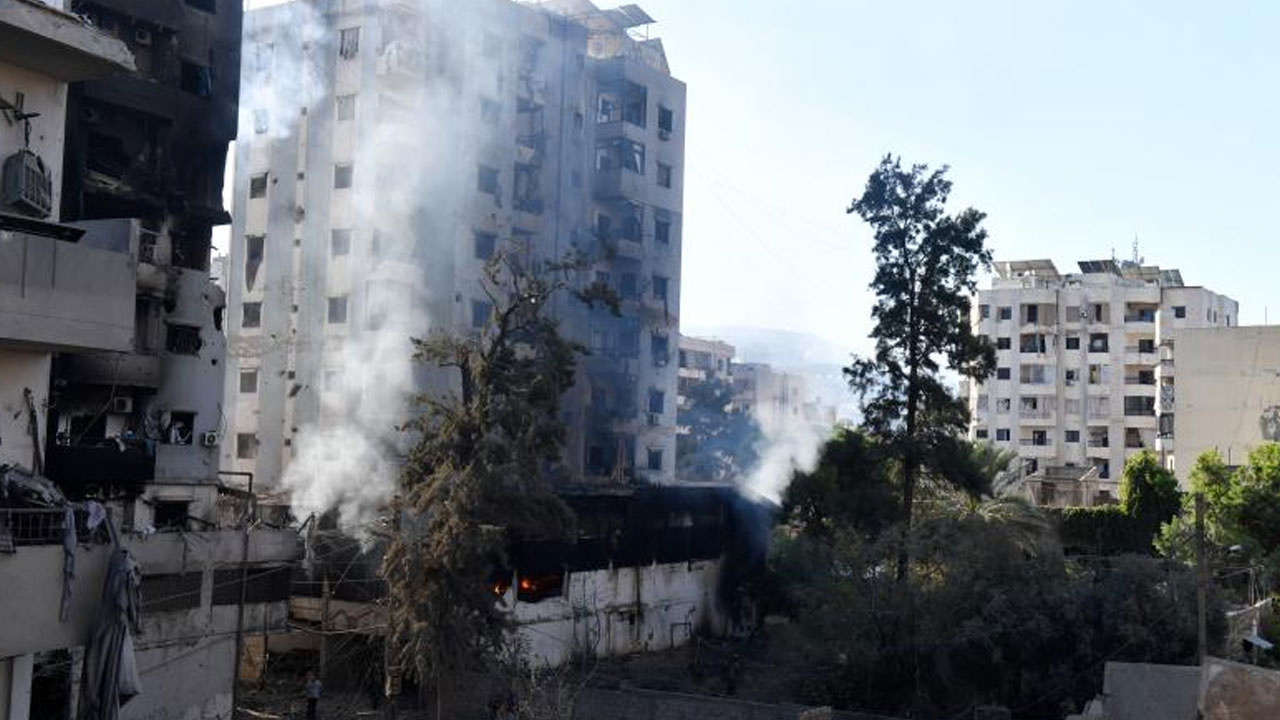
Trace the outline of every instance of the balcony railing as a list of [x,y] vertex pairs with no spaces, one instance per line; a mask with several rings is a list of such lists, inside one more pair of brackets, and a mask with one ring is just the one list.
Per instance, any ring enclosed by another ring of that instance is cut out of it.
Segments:
[[1019,438],[1019,446],[1040,447],[1044,447],[1049,445],[1047,437],[1045,438]]
[[[0,508],[0,542],[6,536],[11,538],[14,546],[28,546],[62,544],[65,527],[65,510],[61,508]],[[78,543],[87,543],[102,539],[105,526],[101,525],[92,532],[86,528],[86,511],[77,508],[74,512],[76,527],[76,537]]]

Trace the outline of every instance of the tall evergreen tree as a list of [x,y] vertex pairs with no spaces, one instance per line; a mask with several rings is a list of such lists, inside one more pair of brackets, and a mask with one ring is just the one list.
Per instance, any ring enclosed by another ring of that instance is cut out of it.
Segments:
[[[904,169],[899,159],[887,154],[868,180],[862,195],[853,201],[847,212],[858,214],[874,231],[875,276],[870,286],[878,298],[873,308],[875,352],[871,357],[856,358],[844,372],[861,399],[864,424],[870,431],[892,444],[901,460],[902,494],[899,519],[905,532],[910,526],[913,500],[921,468],[935,467],[933,460],[958,442],[969,418],[965,404],[951,394],[940,376],[944,366],[963,376],[980,380],[991,374],[995,363],[994,348],[970,331],[970,297],[976,290],[975,272],[990,266],[991,254],[985,246],[984,214],[971,208],[950,216],[944,208],[953,184],[945,178],[946,168],[931,171],[921,164]],[[909,557],[905,541],[898,557],[898,577],[906,577]]]

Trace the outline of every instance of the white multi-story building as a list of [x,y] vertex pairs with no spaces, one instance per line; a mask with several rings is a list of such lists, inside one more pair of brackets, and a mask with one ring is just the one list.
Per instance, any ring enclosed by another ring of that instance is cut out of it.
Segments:
[[562,405],[568,433],[564,464],[576,479],[673,481],[677,385],[675,355],[678,334],[685,87],[669,73],[661,43],[636,31],[653,21],[634,5],[605,11],[584,0],[523,4],[505,0],[322,0],[289,3],[247,12],[232,236],[227,277],[231,381],[225,398],[230,442],[224,445],[223,467],[256,474],[262,487],[273,487],[306,452],[308,441],[346,423],[359,425],[351,435],[388,439],[410,392],[437,389],[438,376],[410,364],[407,338],[436,330],[482,327],[493,307],[480,282],[487,259],[505,247],[539,263],[578,253],[591,261],[571,282],[609,284],[622,300],[621,317],[567,299],[555,309],[564,335],[590,349]]
[[678,388],[680,401],[683,405],[686,388],[693,384],[716,379],[728,382],[731,378],[732,361],[736,352],[734,346],[720,340],[680,335],[678,347]]
[[[971,414],[970,437],[1017,450],[1027,476],[1062,478],[1072,474],[1097,489],[1089,497],[1072,501],[1086,504],[1115,497],[1125,458],[1145,448],[1156,450],[1162,414],[1173,410],[1161,403],[1161,386],[1173,383],[1172,364],[1161,362],[1161,341],[1184,328],[1229,326],[1238,323],[1238,305],[1234,300],[1201,287],[1184,285],[1180,272],[1115,259],[1079,262],[1080,273],[1061,274],[1051,260],[998,262],[991,287],[980,291],[971,311],[972,327],[996,346],[997,372],[983,383],[965,383]],[[1055,505],[1055,495],[1067,490],[1047,481],[1038,486],[1038,501]]]

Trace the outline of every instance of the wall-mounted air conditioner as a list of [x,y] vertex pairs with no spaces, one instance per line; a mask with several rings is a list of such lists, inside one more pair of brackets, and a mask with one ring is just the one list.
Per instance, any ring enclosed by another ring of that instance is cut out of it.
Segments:
[[133,412],[133,397],[114,397],[111,401],[111,412],[117,414],[129,414]]
[[152,43],[152,34],[149,29],[142,27],[136,27],[134,30],[134,40],[137,45],[144,46],[150,46]]
[[45,218],[50,215],[52,208],[52,179],[50,171],[36,154],[24,148],[5,159],[3,170],[3,202],[19,212],[39,218]]
[[217,432],[211,431],[200,433],[200,442],[202,446],[207,448],[216,447],[219,443],[220,439]]

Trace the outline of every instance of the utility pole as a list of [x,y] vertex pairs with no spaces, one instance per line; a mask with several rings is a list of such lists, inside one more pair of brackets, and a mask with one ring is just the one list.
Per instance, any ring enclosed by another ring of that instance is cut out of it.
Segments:
[[1203,493],[1195,493],[1195,530],[1196,568],[1196,592],[1198,631],[1197,660],[1200,666],[1205,665],[1207,654],[1207,632],[1206,587],[1208,580],[1204,522],[1205,508],[1205,499]]
[[219,474],[247,476],[248,481],[242,525],[243,535],[240,567],[241,573],[235,635],[235,656],[234,660],[231,693],[231,716],[233,720],[237,715],[237,705],[239,697],[240,668],[243,650],[243,637],[244,609],[247,593],[248,566],[251,524],[255,516],[256,499],[253,493],[253,473],[220,471]]
[[327,653],[329,622],[329,616],[331,592],[328,576],[323,577],[321,612],[321,632],[319,673],[322,683],[327,679]]

